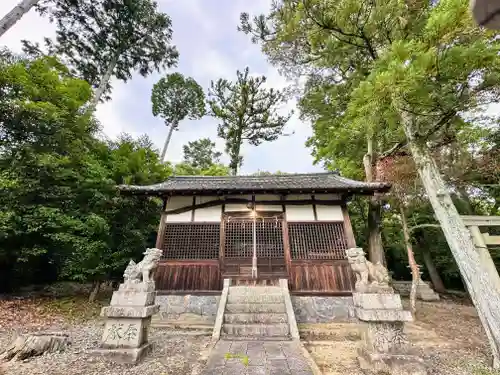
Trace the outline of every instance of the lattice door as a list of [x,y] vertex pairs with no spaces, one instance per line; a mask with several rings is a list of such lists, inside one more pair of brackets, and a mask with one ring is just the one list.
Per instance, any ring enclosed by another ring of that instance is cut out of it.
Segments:
[[[235,274],[240,274],[245,272],[241,269],[247,269],[252,265],[253,247],[253,218],[243,217],[233,217],[226,215],[223,220],[224,224],[224,266],[226,273]],[[259,274],[266,273],[285,272],[285,267],[283,237],[283,219],[282,215],[277,215],[273,217],[257,217],[256,222],[256,249],[258,270]]]

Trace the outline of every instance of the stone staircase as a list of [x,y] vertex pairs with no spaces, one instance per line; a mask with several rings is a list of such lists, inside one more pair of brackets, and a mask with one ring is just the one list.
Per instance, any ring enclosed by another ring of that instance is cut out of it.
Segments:
[[229,286],[228,290],[227,301],[224,312],[221,333],[221,338],[232,340],[291,340],[290,323],[288,317],[285,299],[285,292],[281,286]]

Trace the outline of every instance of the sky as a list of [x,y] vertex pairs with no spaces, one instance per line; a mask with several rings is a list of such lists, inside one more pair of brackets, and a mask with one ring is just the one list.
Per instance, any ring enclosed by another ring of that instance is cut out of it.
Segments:
[[[235,80],[237,69],[242,70],[248,65],[251,74],[264,75],[268,78],[267,87],[284,88],[288,83],[267,61],[259,46],[252,44],[248,36],[237,31],[240,13],[245,11],[253,15],[267,12],[272,0],[158,0],[160,9],[171,17],[173,25],[173,42],[177,47],[180,55],[177,67],[144,78],[137,74],[128,82],[113,81],[112,99],[108,102],[100,104],[97,110],[97,116],[101,123],[105,134],[112,139],[124,131],[136,137],[146,134],[152,139],[158,149],[162,148],[168,129],[161,119],[152,115],[150,98],[152,86],[165,74],[176,71],[194,78],[206,91],[211,81],[220,78]],[[273,172],[278,171],[298,173],[321,171],[320,165],[314,166],[310,151],[304,144],[311,131],[310,123],[299,121],[297,110],[287,125],[284,133],[293,134],[256,147],[245,145],[242,150],[244,161],[239,174],[249,174],[259,170]],[[182,146],[188,142],[206,137],[216,141],[218,151],[224,152],[224,142],[217,137],[217,121],[209,116],[199,120],[181,122],[179,131],[174,132],[166,159],[175,163],[182,161]],[[54,37],[54,26],[40,16],[33,9],[0,38],[0,43],[17,52],[21,51],[21,39],[42,42],[43,37]],[[2,17],[17,4],[20,0],[0,0],[0,16]],[[284,112],[295,109],[295,100],[290,100],[280,110]],[[225,155],[221,161],[227,163],[228,159]]]

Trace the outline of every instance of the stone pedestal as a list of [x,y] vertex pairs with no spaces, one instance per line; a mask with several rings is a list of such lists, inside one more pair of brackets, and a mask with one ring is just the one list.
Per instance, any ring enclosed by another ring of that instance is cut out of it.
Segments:
[[114,292],[112,297],[110,306],[102,308],[101,316],[107,317],[102,338],[100,348],[95,350],[93,354],[103,355],[110,359],[118,362],[135,364],[141,360],[148,352],[150,348],[148,341],[148,333],[151,321],[151,316],[155,314],[159,311],[159,305],[154,305],[155,297],[155,290],[154,282],[127,282],[120,285],[119,290]]
[[429,286],[429,284],[420,279],[417,288],[417,299],[419,299],[425,301],[439,301],[440,299],[439,295]]
[[362,335],[363,341],[363,346],[358,353],[358,359],[361,369],[367,374],[377,374],[381,372],[393,375],[425,375],[427,372],[422,359],[412,354],[409,342],[404,332],[404,322],[413,320],[410,312],[403,310],[400,295],[387,293],[382,294],[374,293],[353,293],[353,299],[356,317],[364,323]]

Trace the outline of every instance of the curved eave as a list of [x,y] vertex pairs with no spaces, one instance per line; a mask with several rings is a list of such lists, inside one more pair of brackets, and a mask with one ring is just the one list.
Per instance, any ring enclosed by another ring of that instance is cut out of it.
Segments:
[[121,185],[117,187],[121,194],[126,195],[133,195],[156,196],[160,197],[164,196],[181,195],[203,195],[207,196],[222,195],[253,194],[331,194],[338,193],[350,195],[373,195],[376,193],[387,193],[390,189],[392,185],[385,183],[375,183],[371,186],[359,186],[331,188],[320,188],[308,189],[304,188],[274,189],[255,188],[247,189],[183,189],[185,190],[176,189],[154,188],[154,186],[139,186]]

